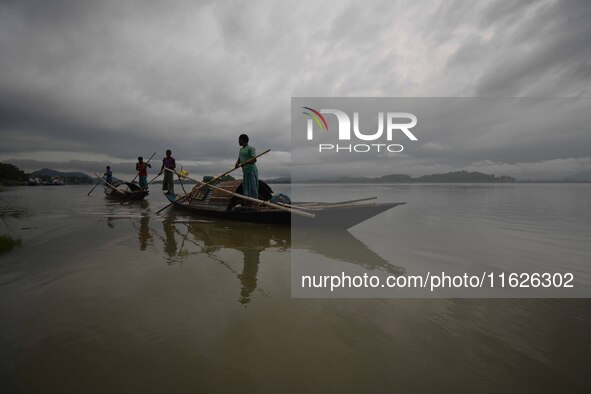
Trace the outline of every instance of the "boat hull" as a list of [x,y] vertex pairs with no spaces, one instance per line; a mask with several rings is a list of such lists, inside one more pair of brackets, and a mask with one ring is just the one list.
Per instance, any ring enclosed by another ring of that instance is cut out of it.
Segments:
[[116,182],[112,187],[108,186],[104,186],[105,197],[110,200],[119,201],[140,201],[144,199],[149,193],[146,191],[140,190],[136,184],[132,183],[120,182]]
[[105,197],[110,200],[119,201],[140,201],[144,199],[148,194],[148,192],[126,192],[123,194],[116,192],[114,192],[110,194],[106,194]]
[[193,204],[176,201],[177,196],[173,194],[167,194],[167,198],[175,207],[199,216],[229,219],[251,222],[293,225],[304,227],[326,227],[347,229],[366,220],[398,205],[406,204],[404,202],[373,204],[354,205],[338,207],[329,207],[323,208],[321,205],[307,212],[315,214],[315,218],[304,217],[282,210],[264,207],[233,207],[229,209],[222,209],[204,204]]

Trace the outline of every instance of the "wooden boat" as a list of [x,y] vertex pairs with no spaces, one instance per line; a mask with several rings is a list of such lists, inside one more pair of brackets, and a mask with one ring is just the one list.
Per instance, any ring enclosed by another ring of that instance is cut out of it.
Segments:
[[[286,204],[284,206],[301,212],[305,212],[312,215],[305,216],[295,215],[285,210],[266,206],[248,206],[245,201],[238,197],[229,194],[228,192],[242,194],[242,180],[232,180],[216,184],[214,190],[206,186],[199,190],[188,198],[180,199],[178,195],[172,194],[165,195],[175,206],[198,215],[224,218],[243,221],[282,224],[291,224],[314,227],[333,227],[345,229],[349,228],[398,205],[406,204],[404,202],[384,203],[357,203],[353,202],[333,203],[309,202]],[[265,201],[271,200],[273,196],[271,188],[265,182],[259,181],[259,198]]]
[[138,185],[134,183],[125,182],[121,181],[114,181],[111,185],[107,184],[103,184],[106,198],[113,200],[122,201],[139,200],[143,200],[149,193],[146,191],[142,191]]

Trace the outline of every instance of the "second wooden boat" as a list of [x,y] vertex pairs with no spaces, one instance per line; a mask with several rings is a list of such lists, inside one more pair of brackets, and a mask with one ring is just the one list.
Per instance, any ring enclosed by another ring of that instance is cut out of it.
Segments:
[[111,200],[122,201],[126,201],[135,200],[133,201],[143,200],[149,193],[140,189],[140,188],[137,184],[133,183],[119,181],[115,181],[112,185],[106,184],[102,185],[104,186],[105,197]]

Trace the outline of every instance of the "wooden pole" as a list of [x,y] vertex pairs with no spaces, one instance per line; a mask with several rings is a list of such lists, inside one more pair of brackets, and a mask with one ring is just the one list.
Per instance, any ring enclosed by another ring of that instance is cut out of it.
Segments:
[[312,205],[303,206],[301,205],[295,205],[279,202],[277,204],[284,206],[292,208],[297,209],[308,211],[321,211],[326,208],[352,207],[360,207],[375,206],[375,203],[356,204],[352,203],[344,204],[340,203],[336,204]]
[[336,202],[323,203],[315,202],[300,202],[298,206],[302,207],[304,206],[308,207],[308,206],[312,207],[313,206],[322,206],[322,204],[329,205],[337,205],[354,203],[359,202],[372,200],[376,200],[378,198],[376,197],[368,197],[370,198],[365,198],[353,200],[344,201]]
[[[172,202],[155,213],[158,214],[176,203],[181,201],[187,198],[203,188],[204,187],[212,183],[234,171],[240,167],[235,167],[205,183],[201,182],[200,181],[201,185],[194,187],[191,192],[185,194],[176,199],[175,202]],[[267,150],[252,158],[245,162],[243,165],[252,163],[256,159],[271,151],[268,148]],[[190,180],[191,178],[186,177]]]
[[[208,186],[212,188],[233,196],[248,201],[255,202],[277,209],[289,212],[298,215],[309,218],[315,218],[315,215],[310,213],[297,210],[285,207],[272,203],[236,193],[209,184]],[[185,178],[192,180],[200,184],[206,185],[205,183],[185,176]],[[167,168],[165,170],[175,173],[177,173],[174,171]]]
[[101,184],[100,182],[96,182],[98,183],[88,192],[87,196],[91,196],[89,195],[95,190],[97,186]]
[[158,175],[157,175],[148,182],[148,186],[150,184],[157,179],[160,175],[159,173]]
[[[182,189],[183,189],[184,194],[188,194],[187,193],[185,189],[184,185],[180,176],[179,174],[178,179],[180,184]],[[181,174],[183,170],[183,169],[182,165],[181,168]]]

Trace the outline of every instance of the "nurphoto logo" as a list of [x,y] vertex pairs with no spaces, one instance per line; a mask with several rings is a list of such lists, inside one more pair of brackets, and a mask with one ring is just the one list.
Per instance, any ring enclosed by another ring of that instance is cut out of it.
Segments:
[[321,131],[330,132],[329,126],[327,121],[323,114],[331,114],[335,116],[338,123],[338,141],[351,141],[352,137],[362,141],[374,141],[383,140],[385,128],[385,140],[389,143],[378,143],[340,144],[320,143],[318,146],[319,152],[324,152],[328,151],[339,152],[343,151],[348,152],[366,153],[367,152],[381,152],[400,153],[404,149],[403,145],[395,143],[390,143],[393,139],[395,135],[403,134],[412,141],[418,141],[417,137],[409,130],[417,125],[417,118],[414,114],[403,112],[387,112],[385,116],[383,111],[378,113],[378,124],[377,131],[373,132],[361,131],[359,123],[359,112],[353,112],[353,127],[351,127],[351,118],[343,111],[335,109],[324,109],[316,110],[310,107],[302,107],[305,111],[302,113],[309,117],[307,121],[307,140],[314,141],[314,123]]

